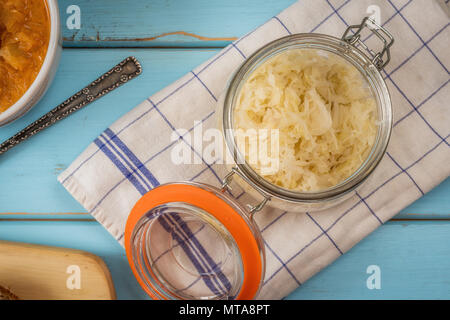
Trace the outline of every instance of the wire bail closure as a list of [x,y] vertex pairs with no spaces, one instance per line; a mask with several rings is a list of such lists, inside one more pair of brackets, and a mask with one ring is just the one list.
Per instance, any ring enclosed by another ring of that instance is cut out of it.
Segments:
[[[376,66],[378,70],[382,70],[390,61],[390,48],[394,42],[393,36],[384,28],[375,23],[373,20],[366,16],[359,25],[352,25],[347,28],[342,37],[342,40],[353,46],[358,44],[368,51],[372,58],[372,63]],[[381,52],[376,53],[367,46],[361,39],[361,33],[365,27],[366,27],[382,41],[383,41],[383,48]],[[354,35],[348,35],[351,30]],[[356,32],[352,31],[357,28]]]
[[233,190],[232,189],[230,185],[230,184],[233,178],[233,175],[236,174],[240,177],[251,186],[252,186],[254,190],[255,190],[265,198],[260,203],[255,206],[248,204],[247,203],[248,210],[249,208],[250,217],[253,217],[253,214],[261,210],[265,206],[268,201],[270,201],[270,197],[267,197],[264,193],[254,186],[254,184],[249,181],[239,170],[237,167],[233,167],[230,172],[226,175],[222,181],[222,187],[221,185],[222,192],[229,191]]

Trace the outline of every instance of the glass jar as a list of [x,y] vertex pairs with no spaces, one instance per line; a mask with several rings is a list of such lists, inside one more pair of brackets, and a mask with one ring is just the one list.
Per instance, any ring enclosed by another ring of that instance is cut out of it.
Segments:
[[[389,49],[393,42],[392,36],[383,28],[364,18],[361,24],[348,27],[341,39],[321,34],[294,34],[274,41],[259,49],[243,63],[231,78],[218,103],[218,116],[225,142],[234,161],[220,188],[201,183],[179,182],[162,185],[150,191],[140,199],[130,213],[126,226],[125,237],[125,247],[131,268],[143,289],[154,299],[252,299],[258,294],[263,282],[265,271],[265,259],[264,246],[260,231],[252,216],[266,205],[286,210],[301,211],[321,210],[335,205],[351,196],[358,187],[364,183],[379,163],[386,150],[392,127],[392,107],[387,87],[380,73],[389,60]],[[349,177],[333,187],[315,192],[298,192],[275,186],[258,175],[247,163],[237,147],[233,125],[233,112],[238,94],[249,75],[266,60],[289,49],[315,49],[340,56],[354,66],[364,77],[376,101],[378,117],[378,131],[371,152],[361,166]],[[261,198],[260,204],[243,206],[230,194],[230,183],[234,178],[248,192],[256,198]],[[361,40],[361,33],[366,27],[384,42],[382,52],[375,53],[366,47]],[[368,50],[368,54],[359,49],[358,44]]]
[[[318,34],[295,34],[273,41],[257,51],[245,61],[232,77],[224,93],[219,99],[218,117],[228,150],[234,159],[234,172],[239,174],[247,183],[240,183],[245,190],[256,197],[255,189],[269,200],[268,205],[287,211],[312,211],[325,209],[335,205],[345,200],[354,194],[354,190],[366,180],[376,167],[383,157],[388,144],[392,127],[393,116],[389,93],[380,71],[389,62],[389,48],[393,42],[392,36],[383,28],[371,30],[378,36],[384,40],[384,49],[381,53],[368,56],[354,46],[357,42],[363,44],[359,38],[362,30],[368,22],[366,17],[360,26],[349,26],[342,39],[326,35]],[[371,152],[361,166],[349,177],[335,186],[315,192],[301,192],[284,189],[271,183],[258,175],[247,162],[237,146],[235,131],[233,127],[233,114],[236,101],[243,85],[254,70],[267,60],[287,50],[292,49],[314,49],[337,55],[350,63],[359,70],[369,86],[376,101],[378,117],[378,131]],[[347,37],[348,33],[355,28],[359,29],[354,35]],[[383,33],[389,40],[382,38]],[[385,55],[387,60],[383,61]]]

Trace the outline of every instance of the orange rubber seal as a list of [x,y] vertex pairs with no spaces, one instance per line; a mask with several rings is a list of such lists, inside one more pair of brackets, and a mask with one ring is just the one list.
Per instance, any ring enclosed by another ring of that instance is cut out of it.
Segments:
[[[225,201],[220,198],[212,192],[193,185],[181,184],[166,184],[155,188],[147,193],[136,203],[129,216],[126,224],[125,233],[125,246],[128,262],[134,274],[142,288],[155,300],[159,298],[149,289],[141,278],[136,268],[142,266],[137,266],[133,263],[131,236],[136,225],[139,220],[152,209],[160,205],[172,202],[183,202],[197,207],[207,212],[220,221],[233,237],[239,249],[242,259],[244,275],[242,287],[236,299],[241,300],[249,300],[254,298],[258,291],[261,282],[263,269],[259,246],[251,229],[243,217]],[[149,284],[154,290],[158,291],[150,282]]]

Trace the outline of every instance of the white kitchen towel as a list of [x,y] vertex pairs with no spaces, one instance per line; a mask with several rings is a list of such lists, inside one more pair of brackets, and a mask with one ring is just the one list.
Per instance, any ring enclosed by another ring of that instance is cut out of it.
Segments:
[[[200,153],[191,144],[201,165],[173,165],[170,156],[172,148],[180,143],[188,143],[195,124],[206,129],[217,125],[215,114],[216,102],[232,72],[253,52],[268,42],[292,33],[315,32],[340,37],[348,25],[359,24],[364,16],[371,14],[380,17],[380,23],[392,33],[395,39],[391,52],[391,61],[382,73],[389,88],[395,116],[392,137],[386,154],[370,181],[352,198],[339,206],[322,212],[310,213],[283,212],[268,208],[257,214],[257,222],[263,234],[267,258],[266,276],[259,298],[281,299],[347,251],[367,235],[449,176],[450,168],[449,134],[450,130],[450,92],[449,79],[450,57],[448,50],[450,42],[449,18],[437,1],[423,0],[303,0],[294,4],[255,30],[238,39],[212,58],[164,89],[147,99],[104,131],[58,178],[64,187],[122,244],[124,228],[130,210],[143,193],[159,184],[183,180],[195,180],[218,186],[226,173],[224,166],[208,162],[198,157]],[[245,194],[239,194],[241,203],[255,203]],[[366,44],[375,44],[376,37],[368,37]],[[174,134],[183,138],[173,142],[170,137]]]

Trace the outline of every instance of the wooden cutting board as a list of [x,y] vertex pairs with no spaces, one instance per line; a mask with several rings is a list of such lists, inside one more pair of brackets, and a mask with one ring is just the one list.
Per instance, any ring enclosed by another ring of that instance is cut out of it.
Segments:
[[31,299],[35,300],[46,299],[56,300],[91,299],[103,299],[108,300],[116,298],[114,287],[109,270],[101,258],[93,254],[78,250],[45,246],[11,242],[0,241],[0,285],[8,288],[21,299]]

